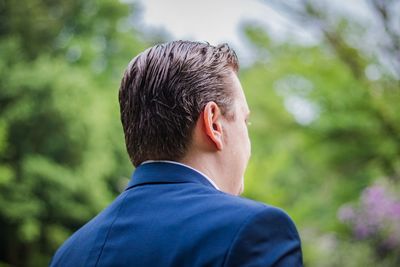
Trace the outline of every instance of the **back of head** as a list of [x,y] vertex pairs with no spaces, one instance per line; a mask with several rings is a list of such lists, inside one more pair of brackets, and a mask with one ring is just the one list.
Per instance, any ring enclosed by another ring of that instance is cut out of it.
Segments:
[[157,45],[146,50],[134,58],[129,64],[122,79],[119,96],[121,119],[125,135],[127,150],[132,162],[136,166],[147,160],[170,160],[179,161],[186,153],[192,137],[192,133],[198,118],[204,107],[210,101],[216,102],[221,109],[222,114],[229,116],[232,99],[232,94],[226,81],[232,71],[238,73],[238,61],[235,53],[226,43],[215,47],[206,43],[183,41],[175,41]]

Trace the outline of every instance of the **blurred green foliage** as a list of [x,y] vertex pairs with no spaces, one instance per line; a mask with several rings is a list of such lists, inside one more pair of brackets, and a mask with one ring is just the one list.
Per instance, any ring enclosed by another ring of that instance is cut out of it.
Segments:
[[57,247],[75,230],[108,204],[123,187],[131,172],[130,164],[125,152],[123,132],[119,120],[117,89],[124,68],[132,57],[149,45],[134,33],[126,17],[136,13],[133,7],[113,1],[29,1],[24,4],[8,0],[0,2],[0,59],[0,115],[0,261],[15,266],[46,266]]
[[[333,16],[322,9],[316,9],[316,1],[304,1],[304,6],[295,9],[282,2],[276,2],[282,12],[287,12],[305,25],[321,25],[322,42],[317,45],[304,46],[293,43],[280,43],[270,39],[263,29],[251,24],[245,26],[244,31],[258,57],[258,61],[242,72],[241,79],[252,110],[250,132],[252,140],[252,159],[248,168],[245,195],[286,209],[298,225],[303,242],[304,258],[306,266],[398,266],[400,262],[399,245],[384,249],[375,241],[379,236],[371,236],[362,240],[338,219],[338,211],[345,203],[357,201],[364,189],[378,180],[387,180],[396,188],[400,182],[400,77],[400,72],[395,69],[400,60],[399,31],[388,28],[383,33],[383,41],[392,40],[392,50],[388,44],[383,48],[371,45],[365,50],[351,44],[345,38],[356,36],[360,42],[366,41],[362,33],[369,30],[363,27],[363,31],[343,32],[343,21],[348,25],[355,23],[348,19]],[[372,11],[379,18],[381,12],[399,10],[392,2],[388,1],[378,7],[373,6]],[[392,71],[380,60],[378,53],[380,48],[393,60]],[[400,206],[391,209],[391,217],[400,218]],[[385,234],[389,236],[400,232],[400,224],[396,224],[396,228]],[[392,16],[388,14],[385,20],[400,20],[393,11]],[[379,73],[374,76],[367,72],[372,68]],[[379,203],[387,203],[386,198]]]
[[[22,5],[18,1],[0,0],[0,260],[0,266],[44,266],[61,243],[74,231],[104,208],[123,189],[129,178],[132,168],[125,150],[123,133],[120,125],[117,92],[123,70],[131,58],[148,46],[166,38],[134,27],[137,16],[136,6],[110,0],[69,0],[57,1],[31,0]],[[250,131],[252,142],[252,157],[246,175],[245,196],[284,208],[292,216],[299,228],[303,243],[304,258],[306,266],[398,266],[400,260],[396,249],[383,253],[372,241],[356,239],[349,227],[338,220],[337,212],[345,203],[357,201],[362,191],[378,179],[388,179],[394,184],[399,184],[400,166],[400,99],[399,76],[385,70],[378,58],[346,42],[346,34],[359,35],[359,31],[348,32],[350,21],[339,18],[329,27],[324,27],[324,40],[316,46],[304,46],[294,43],[279,43],[270,39],[265,30],[252,24],[244,25],[243,31],[257,57],[255,62],[241,70],[240,77],[252,111]],[[303,16],[324,21],[324,14],[310,4],[304,10]],[[378,79],[369,79],[365,73],[371,67],[381,71]]]

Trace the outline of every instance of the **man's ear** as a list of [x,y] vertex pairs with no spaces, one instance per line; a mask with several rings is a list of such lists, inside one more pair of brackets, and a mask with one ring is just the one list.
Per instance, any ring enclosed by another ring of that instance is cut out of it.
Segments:
[[221,121],[221,114],[220,109],[216,103],[212,101],[207,103],[204,109],[203,116],[205,131],[207,135],[215,145],[218,150],[222,150],[223,148],[223,142],[222,137],[223,135]]

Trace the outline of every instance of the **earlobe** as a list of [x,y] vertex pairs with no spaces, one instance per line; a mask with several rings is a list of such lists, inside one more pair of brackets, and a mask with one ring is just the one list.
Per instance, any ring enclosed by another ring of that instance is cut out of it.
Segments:
[[204,126],[206,135],[208,136],[215,145],[218,151],[223,149],[222,135],[223,137],[222,126],[220,120],[221,116],[220,109],[216,103],[211,101],[207,103],[204,109],[203,116]]

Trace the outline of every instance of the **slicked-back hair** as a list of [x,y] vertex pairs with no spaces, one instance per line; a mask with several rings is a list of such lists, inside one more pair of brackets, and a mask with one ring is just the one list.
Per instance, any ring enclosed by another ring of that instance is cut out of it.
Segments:
[[129,63],[122,80],[119,92],[119,98],[121,117],[127,150],[133,165],[137,166],[147,160],[171,160],[178,161],[184,157],[190,144],[194,127],[203,109],[208,102],[213,101],[220,107],[222,115],[229,117],[233,115],[230,110],[233,100],[233,93],[230,89],[228,80],[233,71],[236,75],[239,67],[237,57],[234,51],[226,44],[215,46],[205,43],[185,41],[175,41],[167,43],[156,45],[146,50],[137,56]]

